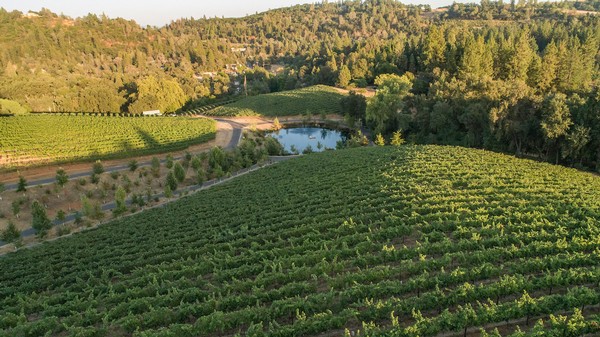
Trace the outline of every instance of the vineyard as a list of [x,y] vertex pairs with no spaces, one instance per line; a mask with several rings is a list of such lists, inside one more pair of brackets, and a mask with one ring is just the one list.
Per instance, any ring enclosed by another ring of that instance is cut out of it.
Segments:
[[232,99],[230,100],[208,104],[190,109],[177,114],[177,115],[192,116],[201,115],[206,114],[208,110],[209,111],[214,109],[220,106],[233,103],[237,101],[237,99]]
[[[100,228],[0,258],[0,336],[317,336],[522,336],[598,336],[600,330],[600,178],[573,170],[478,150],[433,146],[361,148],[314,154],[278,164],[165,206],[115,221]],[[535,334],[544,329],[548,334]]]
[[310,114],[314,115],[327,114],[341,114],[340,107],[340,100],[343,96],[340,91],[334,88],[322,85],[318,85],[305,88],[282,92],[254,96],[204,112],[206,115],[217,116],[285,116]]
[[155,117],[139,118],[123,117],[29,115],[0,118],[0,167],[19,167],[52,163],[59,163],[93,159],[106,159],[119,158],[181,150],[193,145],[214,139],[216,132],[216,124],[213,120],[194,118]]

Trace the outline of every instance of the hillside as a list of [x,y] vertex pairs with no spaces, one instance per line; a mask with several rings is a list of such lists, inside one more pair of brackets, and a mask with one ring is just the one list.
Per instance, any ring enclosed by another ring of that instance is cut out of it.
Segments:
[[301,115],[309,113],[313,115],[326,114],[342,114],[340,103],[341,98],[344,97],[341,90],[332,87],[320,85],[283,92],[273,93],[249,97],[233,103],[218,107],[205,113],[212,116],[284,116]]
[[[37,336],[49,331],[51,336],[233,336],[339,336],[367,330],[369,335],[434,336],[447,331],[462,335],[465,328],[500,326],[505,336],[518,326],[529,332],[538,318],[544,318],[547,328],[561,331],[560,319],[550,323],[549,313],[567,315],[573,335],[598,334],[600,291],[600,178],[591,174],[479,150],[432,146],[397,147],[362,148],[315,154],[281,163],[171,204],[122,219],[94,230],[5,256],[0,261],[0,336]],[[583,309],[583,317],[574,308]]]
[[[74,19],[45,10],[33,15],[0,9],[0,98],[27,111],[42,112],[117,112],[138,114],[143,111],[158,109],[165,112],[182,112],[250,96],[281,92],[317,85],[337,86],[343,88],[378,86],[383,75],[407,76],[402,97],[393,90],[376,98],[369,113],[352,116],[366,127],[388,136],[398,129],[414,143],[457,145],[536,157],[541,160],[600,172],[600,106],[599,83],[600,15],[568,15],[569,10],[594,10],[600,7],[598,0],[580,2],[486,1],[482,3],[454,4],[441,11],[432,12],[427,5],[406,5],[396,0],[367,0],[359,1],[325,2],[276,9],[239,18],[204,18],[192,12],[193,18],[176,20],[164,27],[140,27],[136,22],[93,15]],[[256,114],[251,109],[217,110],[221,114]]]

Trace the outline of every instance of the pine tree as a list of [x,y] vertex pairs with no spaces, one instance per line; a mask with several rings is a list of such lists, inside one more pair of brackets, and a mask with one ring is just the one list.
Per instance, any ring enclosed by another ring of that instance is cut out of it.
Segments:
[[164,190],[164,194],[166,198],[172,198],[173,196],[173,192],[169,186],[167,185]]
[[173,171],[169,171],[168,175],[167,176],[166,186],[168,186],[172,192],[177,190],[178,183]]
[[48,230],[52,227],[52,222],[48,217],[45,209],[38,201],[34,201],[31,206],[32,210],[32,227],[39,233],[43,235],[44,232]]
[[123,214],[127,209],[126,202],[125,200],[127,195],[125,189],[121,186],[120,185],[115,193],[115,208],[112,213],[116,216],[117,215]]
[[17,192],[26,192],[27,188],[27,181],[23,176],[19,176],[19,181],[17,187]]
[[64,187],[64,185],[68,182],[69,178],[64,169],[60,168],[59,168],[56,173],[56,182],[59,186]]
[[559,58],[558,49],[555,44],[556,43],[552,42],[546,46],[542,59],[542,62],[540,76],[537,83],[537,87],[542,91],[545,91],[553,87],[557,76],[557,71],[559,62]]
[[425,40],[423,48],[424,60],[424,64],[430,71],[437,67],[441,67],[445,64],[446,54],[446,42],[443,30],[436,25],[431,25],[430,29]]
[[131,172],[133,172],[137,170],[138,166],[138,162],[135,160],[131,160],[128,164],[128,166]]
[[21,204],[22,204],[21,200],[13,200],[11,204],[11,208],[12,212],[15,217],[19,218],[19,214],[21,210]]
[[169,169],[171,169],[173,167],[174,163],[173,156],[171,155],[167,155],[166,160],[165,166]]
[[56,215],[55,219],[61,222],[65,222],[64,221],[66,217],[66,212],[61,209],[60,211],[59,209]]
[[473,76],[474,78],[491,77],[493,74],[493,57],[491,51],[486,45],[482,36],[475,38],[470,36],[467,41],[461,62],[459,68],[459,74],[462,78],[466,78],[469,76]]
[[524,31],[518,37],[512,51],[508,66],[509,73],[507,77],[510,81],[514,79],[523,81],[527,81],[527,74],[532,61],[534,52],[531,46],[531,38],[528,31]]
[[346,65],[343,65],[340,70],[338,76],[337,82],[337,86],[344,88],[348,87],[352,79],[350,70],[349,69]]
[[397,130],[399,131],[394,132],[391,140],[390,144],[394,146],[399,146],[403,144],[404,144],[405,141],[402,136],[401,131]]
[[186,172],[181,163],[177,162],[174,167],[174,174],[177,181],[181,183],[182,182],[185,180],[186,176]]

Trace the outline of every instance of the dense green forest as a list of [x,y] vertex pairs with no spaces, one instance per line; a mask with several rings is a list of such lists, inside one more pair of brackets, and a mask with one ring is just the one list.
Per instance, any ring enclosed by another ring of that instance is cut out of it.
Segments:
[[[169,112],[192,107],[225,96],[274,92],[318,84],[362,87],[373,84],[399,86],[382,92],[371,102],[366,114],[357,113],[357,117],[385,135],[400,128],[414,142],[455,144],[511,152],[563,163],[600,169],[600,93],[597,88],[600,30],[599,17],[582,14],[574,10],[595,10],[596,2],[570,3],[538,3],[534,1],[492,2],[485,0],[478,4],[454,4],[443,10],[432,10],[427,6],[405,5],[393,0],[371,0],[301,5],[234,19],[214,18],[182,19],[160,28],[139,26],[135,22],[92,15],[74,20],[42,9],[38,14],[0,11],[0,98],[14,100],[32,111],[118,111],[135,113],[156,108]],[[396,74],[402,79],[390,77],[383,74]]]

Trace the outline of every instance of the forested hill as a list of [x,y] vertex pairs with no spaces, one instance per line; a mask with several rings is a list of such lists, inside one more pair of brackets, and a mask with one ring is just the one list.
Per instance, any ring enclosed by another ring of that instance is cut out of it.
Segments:
[[[162,28],[140,27],[135,22],[92,15],[77,19],[73,19],[57,15],[47,10],[30,14],[0,10],[0,59],[1,79],[0,96],[17,100],[28,105],[33,111],[104,111],[127,110],[136,100],[140,82],[148,76],[166,79],[175,79],[183,91],[184,100],[227,94],[232,88],[232,79],[223,71],[249,65],[258,65],[268,68],[270,64],[286,63],[292,58],[297,58],[288,72],[293,73],[280,84],[264,81],[269,72],[259,68],[250,74],[249,81],[258,80],[250,88],[251,94],[293,88],[305,84],[334,82],[338,68],[332,63],[343,64],[350,62],[339,56],[359,47],[356,43],[360,42],[367,63],[361,61],[356,68],[366,69],[371,58],[390,37],[423,31],[418,8],[405,6],[396,2],[339,5],[335,4],[299,6],[266,12],[240,19],[183,19]],[[366,76],[357,70],[359,78]],[[203,71],[214,73],[202,76]]]
[[[136,108],[131,106],[138,98],[138,91],[144,87],[174,86],[173,83],[154,83],[174,78],[178,85],[176,101],[180,102],[229,93],[234,84],[223,70],[249,65],[285,65],[284,74],[276,80],[264,81],[270,75],[259,67],[249,73],[251,94],[291,89],[304,84],[335,84],[341,72],[359,85],[372,84],[377,74],[391,72],[424,72],[438,64],[443,53],[448,54],[453,60],[446,63],[450,74],[456,74],[466,45],[474,35],[495,41],[491,48],[511,49],[519,42],[529,43],[541,55],[550,40],[565,41],[564,49],[573,46],[573,38],[578,37],[578,46],[597,33],[597,19],[587,18],[575,20],[568,19],[550,23],[543,17],[556,18],[554,14],[540,5],[522,5],[512,9],[509,5],[487,4],[480,10],[473,10],[473,6],[456,5],[441,15],[432,14],[428,7],[407,6],[391,0],[374,0],[297,6],[275,10],[238,19],[181,19],[163,28],[141,27],[135,22],[92,15],[76,19],[61,16],[46,10],[36,13],[8,12],[0,8],[0,97],[17,100],[35,111],[126,111],[131,108],[136,112],[155,103],[149,97]],[[537,12],[540,19],[519,23],[489,21],[472,24],[455,18],[489,17],[510,19],[528,16]],[[431,32],[435,38],[448,40],[448,48],[437,49],[428,45],[428,33],[433,25],[442,29]],[[570,88],[582,82],[577,78],[560,85]],[[505,67],[497,66],[494,73],[501,75],[506,73]],[[590,74],[583,74],[583,83],[589,87]],[[509,59],[511,55],[502,55],[503,59],[494,60],[494,65]],[[150,83],[142,83],[149,76],[157,77]],[[203,77],[202,72],[214,72]],[[516,38],[523,35],[525,42]]]
[[430,143],[447,143],[524,153],[558,161],[596,165],[600,156],[600,96],[597,91],[600,18],[577,10],[595,10],[597,2],[555,3],[484,1],[480,4],[455,4],[446,9],[432,10],[426,6],[408,6],[392,0],[371,0],[294,6],[236,19],[181,19],[161,28],[141,27],[134,22],[91,15],[75,20],[46,11],[25,14],[0,10],[0,98],[14,100],[34,111],[138,112],[156,108],[169,112],[217,97],[244,93],[242,72],[247,80],[247,92],[251,95],[291,89],[316,84],[362,87],[373,83],[380,74],[407,74],[409,91],[392,111],[377,111],[384,116],[371,116],[372,126],[383,134],[401,128],[412,140]]

